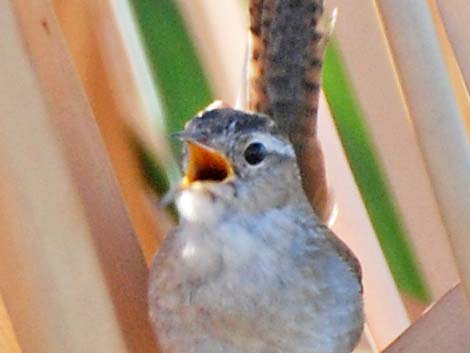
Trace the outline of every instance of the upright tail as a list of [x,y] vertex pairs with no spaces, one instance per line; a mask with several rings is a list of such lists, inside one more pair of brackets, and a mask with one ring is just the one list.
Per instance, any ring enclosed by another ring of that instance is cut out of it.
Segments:
[[324,11],[324,0],[250,0],[250,16],[251,48],[249,68],[248,108],[252,111],[266,114],[275,120],[280,129],[289,137],[295,149],[305,191],[314,209],[321,219],[326,221],[329,211],[326,179],[322,153],[317,137],[317,117],[323,59],[326,45],[331,29],[331,24],[324,25],[322,19]]

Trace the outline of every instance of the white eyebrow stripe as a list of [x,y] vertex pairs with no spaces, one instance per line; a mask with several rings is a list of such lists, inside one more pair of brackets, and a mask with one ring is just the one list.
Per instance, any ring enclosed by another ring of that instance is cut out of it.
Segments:
[[263,134],[255,134],[250,140],[247,145],[258,142],[263,144],[268,152],[273,152],[282,155],[290,157],[294,157],[295,155],[293,148],[291,144],[281,140],[271,135]]

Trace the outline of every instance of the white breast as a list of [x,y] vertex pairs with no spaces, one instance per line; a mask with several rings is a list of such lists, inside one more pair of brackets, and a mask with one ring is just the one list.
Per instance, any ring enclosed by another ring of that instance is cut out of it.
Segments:
[[217,220],[218,210],[213,201],[211,201],[210,195],[202,190],[197,190],[194,185],[192,189],[183,190],[176,200],[176,205],[181,217],[190,222],[205,223],[213,223]]

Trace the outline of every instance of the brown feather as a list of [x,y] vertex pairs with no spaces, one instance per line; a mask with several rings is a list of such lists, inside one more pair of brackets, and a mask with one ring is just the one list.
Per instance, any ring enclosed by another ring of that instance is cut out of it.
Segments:
[[317,116],[323,58],[327,36],[321,29],[320,23],[323,12],[323,0],[251,0],[250,5],[250,13],[251,51],[249,71],[249,89],[248,106],[250,111],[263,113],[271,117],[277,124],[282,132],[288,135],[295,149],[305,191],[314,209],[322,220],[326,221],[329,216],[327,186],[322,152],[316,135]]

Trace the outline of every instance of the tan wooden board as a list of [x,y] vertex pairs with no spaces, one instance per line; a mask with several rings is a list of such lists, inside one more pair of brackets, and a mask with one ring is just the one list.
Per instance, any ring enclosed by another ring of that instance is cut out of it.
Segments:
[[55,0],[53,3],[66,40],[85,91],[108,152],[128,209],[132,222],[147,263],[149,263],[166,231],[163,215],[158,212],[157,202],[152,203],[150,191],[144,179],[134,144],[134,138],[139,138],[142,144],[153,151],[152,146],[158,144],[157,138],[152,133],[152,127],[145,119],[142,103],[138,98],[138,88],[116,24],[116,19],[108,1],[71,1]]
[[468,353],[470,348],[470,314],[466,305],[464,293],[461,286],[459,285],[451,290],[433,306],[405,332],[382,353]]
[[0,5],[0,32],[2,36],[2,47],[9,53],[0,60],[0,121],[0,173],[2,177],[0,185],[0,287],[20,345],[24,353],[101,352],[156,352],[155,343],[148,324],[146,304],[146,287],[147,269],[99,132],[67,51],[61,32],[49,1],[11,1],[1,0]]

